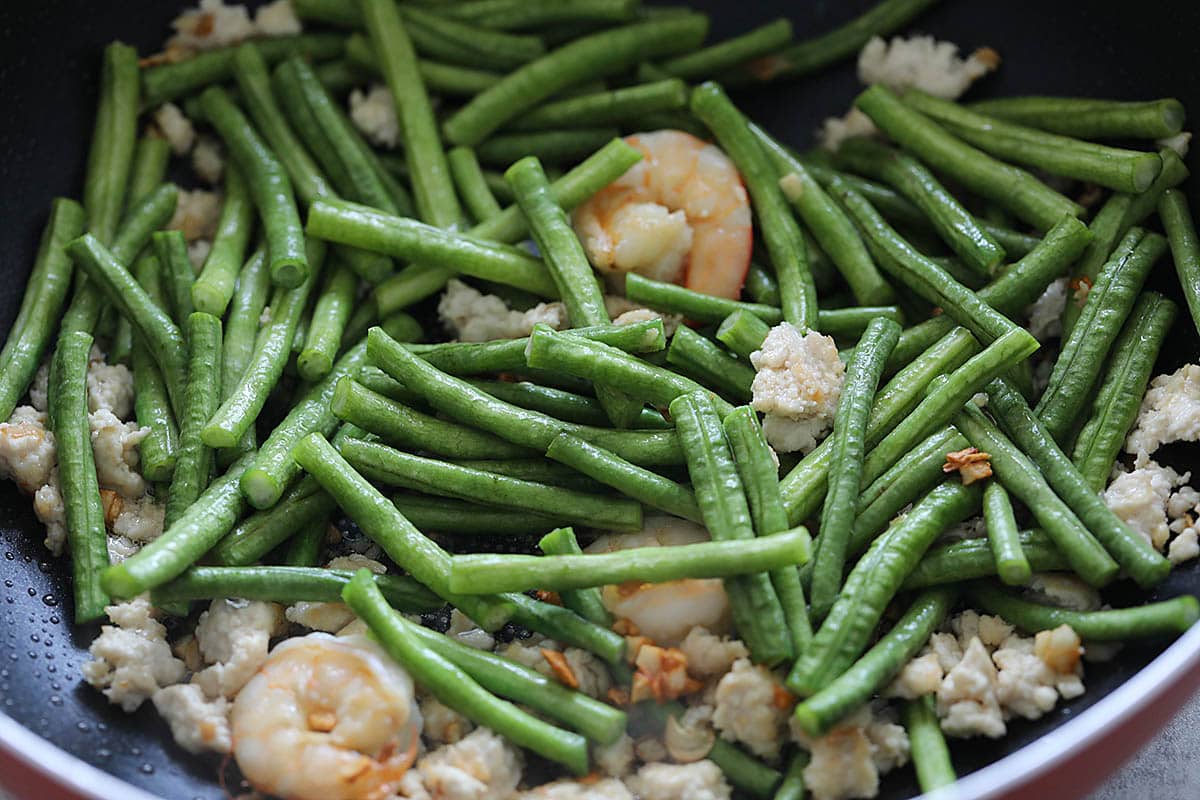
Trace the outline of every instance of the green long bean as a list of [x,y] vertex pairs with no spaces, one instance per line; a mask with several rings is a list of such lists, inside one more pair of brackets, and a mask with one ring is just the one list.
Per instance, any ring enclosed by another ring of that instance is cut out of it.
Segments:
[[89,426],[86,376],[92,338],[87,332],[73,331],[62,334],[52,360],[49,387],[49,422],[54,432],[57,451],[59,484],[62,490],[67,539],[72,558],[73,592],[75,600],[75,621],[81,624],[102,617],[109,598],[99,576],[109,563],[104,510],[100,495]]
[[52,333],[59,321],[70,285],[73,268],[65,249],[67,243],[77,238],[83,231],[85,216],[82,206],[70,199],[56,198],[52,204],[49,218],[43,231],[34,265],[29,275],[21,305],[0,355],[0,418],[8,420],[20,399],[27,390],[45,353],[49,350]]
[[1041,231],[1046,231],[1059,222],[1064,215],[1079,216],[1083,210],[1080,206],[1047,186],[1025,170],[998,161],[968,144],[960,141],[923,115],[905,105],[899,98],[883,85],[876,85],[861,93],[854,103],[864,112],[892,139],[936,170],[955,180],[974,193],[999,205]]
[[297,367],[301,377],[310,382],[320,380],[329,372],[339,351],[346,325],[351,315],[358,286],[358,277],[345,263],[337,263],[327,277],[322,292],[318,295],[302,350],[297,359]]
[[[159,367],[145,341],[139,336],[132,343],[130,361],[134,384],[134,406],[135,418],[139,426],[149,431],[139,445],[139,462],[143,476],[148,480],[159,482],[168,481],[174,470],[178,454],[178,430],[166,385]],[[161,285],[161,274],[157,260],[152,254],[147,254],[134,263],[135,276],[140,284],[160,307],[164,304],[165,298]]]
[[876,390],[888,356],[900,336],[900,326],[891,320],[875,319],[869,326],[848,365],[834,420],[828,484],[817,544],[810,598],[813,614],[822,619],[832,606],[839,592],[856,514],[857,498],[860,492],[865,448],[865,433]]
[[496,536],[521,535],[542,535],[563,525],[567,521],[543,515],[460,501],[451,498],[409,494],[393,496],[393,502],[401,513],[420,530],[449,534]]
[[246,184],[235,167],[226,167],[224,202],[211,249],[200,274],[190,288],[194,309],[219,317],[223,316],[234,293],[238,274],[244,262],[253,222],[253,207]]
[[1185,195],[1180,190],[1172,189],[1164,193],[1158,205],[1158,213],[1167,235],[1174,264],[1193,323],[1200,332],[1200,244]]
[[360,570],[343,591],[343,599],[365,622],[390,655],[447,706],[496,731],[508,739],[549,759],[564,764],[577,774],[586,773],[588,764],[587,742],[582,736],[555,727],[491,694],[455,663],[412,632],[417,625],[406,620],[389,606],[367,570]]
[[1176,316],[1176,305],[1155,292],[1145,292],[1137,301],[1111,351],[1106,372],[1095,393],[1088,418],[1083,423],[1072,450],[1071,459],[1088,487],[1095,492],[1102,491],[1108,482],[1114,464],[1137,415],[1158,355]]
[[966,404],[955,419],[955,424],[973,446],[988,454],[993,471],[1004,487],[1028,507],[1037,521],[1067,558],[1073,569],[1082,579],[1095,586],[1101,586],[1112,580],[1119,570],[1118,565],[1049,484],[1035,463],[1024,454],[973,404]]
[[850,712],[869,700],[874,693],[888,682],[925,643],[946,617],[958,594],[952,589],[931,589],[917,596],[904,614],[885,635],[838,677],[797,705],[793,714],[799,726],[810,736],[823,736]]
[[1077,322],[1065,340],[1046,387],[1036,407],[1037,415],[1051,435],[1065,446],[1078,419],[1086,406],[1090,391],[1099,377],[1106,357],[1131,311],[1152,267],[1167,250],[1167,241],[1161,236],[1150,232],[1132,246],[1140,229],[1133,229],[1108,263],[1089,292],[1087,301]]
[[1194,596],[1184,595],[1165,600],[1132,607],[1094,611],[1077,611],[1041,605],[984,583],[974,582],[968,585],[967,594],[984,609],[1029,632],[1053,629],[1064,624],[1069,625],[1084,641],[1124,641],[1136,639],[1175,636],[1186,632],[1200,617],[1200,604]]
[[[998,566],[989,538],[974,538],[941,545],[930,549],[904,582],[904,589],[918,589],[934,586],[958,583],[965,580],[997,576]],[[1040,572],[1068,570],[1071,565],[1045,533],[1039,530],[1020,531],[1019,540],[1021,551],[1033,571]]]
[[903,713],[904,726],[909,736],[911,755],[921,791],[927,793],[954,784],[957,778],[950,756],[950,752],[938,720],[934,698],[929,695],[907,701]]
[[641,61],[691,50],[698,46],[707,31],[707,17],[689,14],[625,26],[583,37],[561,47],[521,67],[476,96],[446,120],[443,127],[446,138],[454,145],[476,146],[492,132],[536,105],[542,100],[583,81],[618,74]]
[[[561,590],[560,595],[564,606],[574,611],[584,618],[596,624],[608,627],[612,625],[612,618],[603,603],[600,589],[595,587]],[[583,555],[582,551],[572,529],[568,527],[560,527],[548,533],[539,540],[539,548],[547,555]]]
[[987,536],[996,564],[996,573],[1004,583],[1011,585],[1023,585],[1029,582],[1032,572],[1032,567],[1022,548],[1013,508],[1007,491],[999,482],[991,481],[984,487],[983,504],[983,516],[987,532]]
[[166,509],[164,525],[169,528],[197,499],[208,485],[214,464],[212,449],[201,440],[201,430],[216,408],[219,397],[217,390],[221,381],[222,328],[220,319],[204,312],[193,312],[187,320],[189,354],[187,366],[188,382],[185,390],[183,410],[179,418],[179,444],[177,460],[172,475]]
[[1120,139],[1133,138],[1162,139],[1181,132],[1185,117],[1184,106],[1174,98],[1128,102],[1088,98],[1036,96],[993,98],[970,104],[970,108],[982,114],[1064,135],[1088,139],[1113,138]]
[[949,101],[943,100],[915,89],[911,89],[903,95],[904,103],[936,121],[964,140],[996,157],[1067,177],[1095,183],[1117,191],[1135,193],[1147,190],[1162,170],[1162,160],[1156,153],[1105,146],[1042,131],[989,117]]
[[[687,458],[688,470],[705,525],[715,543],[737,544],[748,550],[753,545],[775,539],[778,535],[755,540],[753,524],[744,490],[722,427],[721,418],[716,405],[705,392],[684,393],[670,402],[671,417],[675,420],[681,445]],[[762,572],[727,579],[725,583],[735,623],[754,660],[761,663],[775,664],[794,656],[795,649],[780,601],[768,575]],[[786,563],[773,564],[770,568],[785,567]]]

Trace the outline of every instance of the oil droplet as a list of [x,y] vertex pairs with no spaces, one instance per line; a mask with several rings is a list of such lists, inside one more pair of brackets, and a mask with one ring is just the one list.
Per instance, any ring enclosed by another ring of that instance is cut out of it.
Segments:
[[143,753],[140,748],[135,746],[131,748],[130,752],[134,757],[139,756]]
[[35,597],[37,594],[36,588],[30,587],[27,590],[28,595],[31,597]]
[[4,583],[5,588],[13,588],[14,584],[12,580],[10,579],[5,579],[3,583]]
[[58,625],[60,622],[60,618],[57,616],[51,616],[50,619],[51,624]]
[[30,640],[35,643],[41,642],[41,637],[36,633],[30,635]]
[[139,768],[142,773],[148,775],[153,774],[155,770],[153,765],[149,763],[143,763]]
[[98,758],[105,759],[109,758],[112,754],[110,750],[106,748],[100,748],[96,754]]
[[42,602],[46,605],[50,607],[55,607],[58,603],[58,599],[52,594],[47,594],[42,597]]
[[82,732],[88,732],[91,730],[91,726],[85,721],[79,721],[76,725],[77,729]]
[[62,697],[56,694],[50,696],[49,700],[51,704],[57,706],[61,706],[63,703]]

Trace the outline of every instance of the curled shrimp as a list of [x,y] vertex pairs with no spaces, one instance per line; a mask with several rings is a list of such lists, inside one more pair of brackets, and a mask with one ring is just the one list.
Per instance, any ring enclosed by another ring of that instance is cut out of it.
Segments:
[[[660,645],[674,645],[683,640],[693,627],[702,626],[711,631],[722,632],[729,629],[730,611],[722,579],[681,579],[668,582],[651,584],[634,582],[603,587],[601,591],[602,602],[615,617],[630,621],[642,635]],[[688,544],[710,540],[708,533],[702,526],[670,516],[647,515],[641,532],[626,534],[613,534],[599,537],[587,548],[587,552],[610,552],[634,548]]]
[[233,754],[244,776],[257,790],[291,800],[381,800],[393,794],[416,757],[421,725],[410,676],[364,635],[336,637],[320,632],[284,641],[276,646],[256,676],[237,694],[231,714]]
[[737,299],[749,266],[753,240],[749,198],[735,165],[720,149],[685,132],[670,129],[629,135],[625,141],[643,153],[643,160],[574,211],[574,225],[592,264],[602,272],[619,275],[631,271],[662,281],[681,283],[698,292]]

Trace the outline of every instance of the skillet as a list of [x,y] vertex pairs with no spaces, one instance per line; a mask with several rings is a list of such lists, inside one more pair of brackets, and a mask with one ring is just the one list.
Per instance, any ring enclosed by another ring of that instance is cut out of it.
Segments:
[[[48,555],[29,501],[7,481],[0,483],[0,780],[29,797],[143,797],[136,787],[166,798],[224,798],[219,761],[180,752],[149,704],[133,716],[121,713],[80,680],[79,670],[97,626],[71,626],[69,567]],[[0,3],[0,331],[7,331],[16,311],[51,197],[61,194],[79,196],[94,107],[100,48],[117,37],[152,53],[165,37],[170,21],[186,3],[175,0],[41,0]],[[945,0],[909,28],[958,43],[965,52],[989,44],[1005,59],[999,72],[983,80],[973,96],[1026,93],[1084,95],[1134,99],[1175,95],[1200,116],[1200,5],[1191,0],[1144,2],[1045,0]],[[1198,627],[1164,650],[1163,642],[1126,648],[1111,662],[1086,666],[1087,693],[1036,722],[1015,721],[1002,741],[954,741],[953,757],[960,776],[980,770],[959,785],[952,796],[976,798],[1006,796],[1025,785],[1023,796],[1080,796],[1101,780],[1200,688],[1200,631]],[[789,144],[807,148],[821,119],[844,112],[859,87],[849,62],[800,82],[756,89],[737,97],[750,116]],[[794,19],[798,38],[822,32],[860,12],[869,2],[841,0],[731,2],[688,0],[712,15],[714,34],[730,36],[780,15]],[[1195,360],[1200,349],[1189,315],[1182,311],[1157,366],[1156,374]],[[1194,563],[1174,572],[1153,598],[1200,592],[1200,570]],[[887,777],[881,798],[910,797],[918,792],[910,768]],[[1162,450],[1161,460],[1183,470],[1200,465],[1192,445]],[[1179,300],[1179,290],[1167,260],[1151,279],[1151,286]],[[1105,594],[1114,605],[1136,601],[1137,595],[1121,585]],[[1193,208],[1200,208],[1200,179],[1186,185]],[[230,791],[238,794],[237,776],[229,769]],[[1200,158],[1187,159],[1193,171],[1200,169]]]

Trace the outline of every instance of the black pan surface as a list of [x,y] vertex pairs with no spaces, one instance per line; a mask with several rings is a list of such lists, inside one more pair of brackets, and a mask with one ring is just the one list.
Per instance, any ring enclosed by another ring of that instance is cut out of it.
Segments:
[[[152,53],[166,36],[169,22],[185,3],[160,0],[40,0],[34,3],[0,2],[0,292],[0,330],[6,332],[14,316],[52,196],[79,196],[95,100],[100,48],[117,37]],[[0,484],[0,711],[70,753],[133,784],[168,798],[224,798],[217,759],[191,757],[174,747],[167,729],[148,705],[130,717],[114,709],[80,679],[78,672],[97,627],[72,627],[68,564],[51,559],[41,544],[43,534],[29,503],[8,481]],[[978,95],[1030,93],[1091,95],[1133,99],[1179,96],[1196,117],[1200,110],[1200,4],[1190,0],[1137,3],[1057,0],[946,0],[911,27],[958,43],[965,52],[987,44],[1001,52],[1004,66],[977,89]],[[851,63],[818,76],[741,95],[740,101],[751,116],[791,145],[807,147],[821,118],[844,112],[858,88]],[[1012,722],[1009,736],[999,741],[953,742],[954,760],[961,776],[1020,748],[1070,720],[1142,668],[1163,648],[1161,644],[1126,648],[1114,662],[1087,665],[1087,693],[1035,723]],[[791,16],[799,38],[826,30],[870,5],[860,0],[726,2],[689,0],[712,14],[714,37],[733,35],[777,16]],[[1197,356],[1196,333],[1184,311],[1166,347],[1157,371],[1172,370]],[[1174,573],[1155,597],[1200,592],[1200,572],[1194,564]],[[881,797],[898,798],[917,794],[908,768],[888,777]],[[1170,263],[1163,261],[1151,285],[1179,299]],[[1182,447],[1159,454],[1179,469],[1197,465],[1194,448]],[[1137,599],[1125,586],[1107,593],[1114,605]],[[1188,183],[1193,208],[1200,208],[1199,180]],[[1194,155],[1187,163],[1195,171],[1200,165]]]

